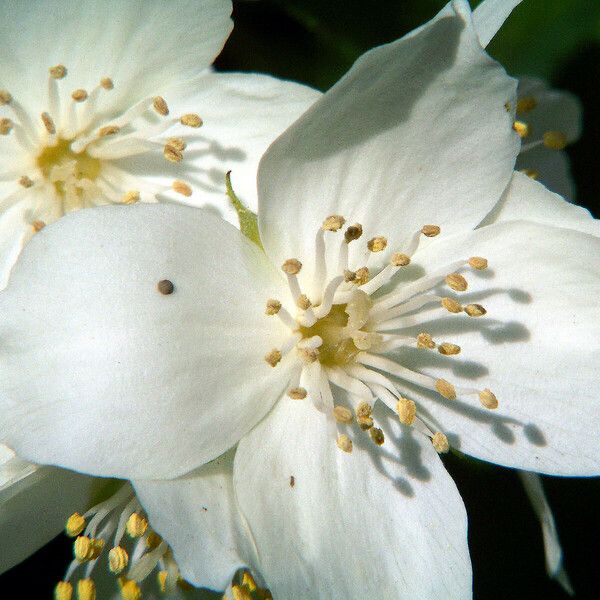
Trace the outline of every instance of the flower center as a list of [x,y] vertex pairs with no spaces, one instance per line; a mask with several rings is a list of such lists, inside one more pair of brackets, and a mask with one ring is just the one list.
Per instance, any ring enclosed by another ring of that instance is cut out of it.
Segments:
[[[481,257],[473,257],[452,263],[416,279],[393,285],[394,276],[410,265],[423,237],[436,237],[441,229],[434,225],[426,225],[412,236],[405,248],[389,255],[385,267],[373,258],[377,253],[384,257],[388,241],[380,235],[367,242],[362,264],[349,265],[349,245],[362,237],[363,228],[359,223],[347,227],[337,246],[337,252],[326,252],[328,240],[345,225],[343,216],[333,215],[326,219],[316,235],[313,298],[303,293],[298,276],[303,267],[298,259],[289,259],[282,265],[294,305],[292,310],[277,299],[267,300],[266,315],[279,317],[291,334],[282,349],[273,349],[264,358],[274,368],[283,360],[296,361],[295,382],[287,394],[294,399],[311,401],[318,410],[329,415],[338,429],[337,445],[342,451],[351,452],[353,446],[349,426],[356,424],[359,430],[368,431],[373,443],[384,444],[383,431],[375,426],[371,408],[377,398],[396,411],[401,422],[415,427],[430,437],[436,451],[447,452],[449,448],[447,437],[429,420],[428,411],[419,411],[416,402],[403,396],[407,384],[435,392],[448,401],[476,395],[484,409],[494,409],[499,405],[495,395],[488,389],[457,388],[450,381],[413,370],[401,364],[398,350],[411,347],[426,351],[436,350],[447,358],[459,354],[462,348],[449,341],[436,342],[427,331],[411,332],[431,321],[449,315],[477,318],[486,315],[484,307],[478,304],[463,305],[454,295],[467,291],[468,283],[461,271],[467,268],[482,270],[487,268],[487,260]],[[345,391],[350,405],[335,403],[332,385]],[[442,291],[443,286],[451,289],[450,295]]]

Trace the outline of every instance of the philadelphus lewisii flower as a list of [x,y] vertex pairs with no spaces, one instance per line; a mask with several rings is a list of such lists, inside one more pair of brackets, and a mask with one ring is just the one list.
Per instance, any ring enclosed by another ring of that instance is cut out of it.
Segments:
[[[514,168],[521,141],[515,127],[516,83],[483,50],[515,3],[487,0],[472,14],[466,2],[453,1],[435,19],[396,42],[365,54],[347,75],[274,142],[262,158],[258,175],[258,232],[237,229],[209,211],[168,205],[109,206],[77,212],[40,231],[25,248],[0,299],[2,350],[0,370],[0,427],[6,443],[27,460],[132,480],[138,498],[115,495],[95,509],[91,519],[108,514],[120,534],[140,501],[155,529],[171,547],[183,576],[195,584],[224,590],[237,569],[246,565],[262,575],[274,598],[471,598],[471,577],[464,506],[438,455],[452,448],[489,461],[530,471],[566,475],[599,474],[600,460],[591,441],[600,427],[596,403],[600,280],[600,225],[588,215]],[[101,531],[79,544],[82,557],[93,559],[104,539]],[[74,518],[72,534],[86,525]]]

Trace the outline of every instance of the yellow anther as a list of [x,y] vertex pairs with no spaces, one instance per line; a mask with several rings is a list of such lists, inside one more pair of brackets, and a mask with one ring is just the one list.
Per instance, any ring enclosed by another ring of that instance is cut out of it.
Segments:
[[451,287],[453,290],[462,292],[466,290],[468,286],[466,279],[461,275],[457,273],[453,273],[446,276],[445,281],[449,287]]
[[406,266],[410,264],[411,260],[409,256],[403,253],[397,253],[392,254],[390,260],[390,264],[397,267]]
[[353,420],[353,415],[351,410],[346,407],[340,405],[336,405],[333,410],[333,415],[337,422],[346,424],[350,424]]
[[468,316],[473,317],[480,317],[486,314],[487,312],[485,308],[479,304],[470,304],[464,307],[464,311]]
[[371,438],[374,443],[379,446],[383,445],[385,441],[385,437],[383,432],[380,428],[372,427],[369,432]]
[[358,405],[356,409],[356,416],[359,417],[367,417],[371,416],[372,412],[372,406],[368,403],[364,401],[361,401]]
[[123,195],[121,199],[121,203],[129,205],[134,204],[140,201],[141,196],[139,191],[134,190],[130,190]]
[[486,388],[479,393],[479,398],[482,405],[486,408],[492,410],[497,408],[499,404],[497,398],[494,393],[490,390]]
[[535,108],[538,104],[537,99],[531,96],[523,97],[518,99],[516,107],[516,112],[520,114],[529,112]]
[[47,224],[43,221],[39,220],[34,220],[32,223],[32,227],[36,233],[42,230],[46,225]]
[[366,431],[373,427],[374,423],[374,421],[372,417],[368,416],[358,416],[356,420],[357,420],[357,423],[362,430]]
[[74,537],[78,536],[84,529],[86,524],[86,520],[83,516],[76,512],[71,515],[66,521],[65,530],[66,534],[70,537]]
[[56,132],[56,128],[53,120],[51,116],[46,112],[41,113],[41,119],[44,126],[47,132],[53,136]]
[[440,432],[436,432],[433,436],[431,440],[433,446],[436,451],[440,454],[448,452],[450,448],[448,440],[446,435]]
[[100,81],[100,86],[104,89],[108,91],[112,90],[114,88],[114,84],[111,78],[107,77],[103,77]]
[[146,542],[146,546],[150,551],[158,547],[162,541],[162,537],[155,532],[154,531],[150,531],[147,536],[145,542]]
[[91,538],[87,536],[78,536],[74,543],[74,555],[77,560],[81,562],[85,562],[96,559],[101,553],[105,543],[103,539]]
[[439,226],[435,225],[426,225],[421,228],[421,233],[427,237],[434,237],[438,235],[440,235],[439,234],[441,230]]
[[273,350],[266,354],[264,358],[267,363],[272,367],[275,367],[281,361],[282,357],[282,353],[277,349],[273,349]]
[[186,197],[190,197],[192,194],[192,189],[190,185],[183,181],[179,180],[175,180],[172,185],[172,189],[177,193]]
[[295,275],[299,273],[302,268],[302,264],[299,260],[295,259],[287,259],[280,268],[288,275]]
[[288,389],[287,395],[292,399],[297,400],[301,400],[306,398],[307,396],[307,390],[304,388],[300,387],[296,387],[289,390]]
[[400,397],[396,404],[396,409],[400,422],[406,425],[412,425],[415,420],[417,411],[415,402],[411,400],[406,398]]
[[456,391],[454,385],[446,380],[442,379],[438,379],[435,384],[435,388],[443,397],[447,399],[452,400],[456,399]]
[[473,269],[480,270],[485,270],[488,266],[488,262],[486,258],[480,257],[475,256],[468,259],[468,263]]
[[543,142],[546,147],[553,150],[561,150],[565,148],[567,144],[567,138],[565,133],[558,131],[548,131],[543,134]]
[[296,305],[302,310],[308,310],[312,305],[312,304],[309,298],[305,294],[301,294],[297,299],[296,301]]
[[65,66],[61,64],[59,64],[50,68],[49,67],[49,72],[50,76],[54,79],[63,79],[67,74],[67,70]]
[[354,284],[360,286],[365,284],[369,281],[370,277],[370,273],[368,267],[360,267],[355,273],[355,278],[353,281]]
[[424,332],[418,334],[417,339],[417,347],[420,348],[435,349],[436,345],[432,338],[431,334]]
[[122,546],[117,546],[112,548],[109,552],[108,556],[109,566],[110,571],[115,574],[119,574],[128,566],[129,560],[129,556],[127,552]]
[[202,126],[203,122],[201,118],[197,114],[189,113],[191,114],[186,114],[181,117],[180,121],[182,125],[194,128],[198,128]]
[[236,584],[231,587],[233,600],[252,600],[252,595],[250,591],[244,587]]
[[185,141],[183,139],[179,138],[169,138],[167,141],[167,145],[171,146],[178,150],[182,152],[186,149],[187,145]]
[[86,90],[82,89],[78,89],[74,91],[73,91],[71,95],[72,99],[76,102],[84,102],[88,97],[88,93]]
[[383,251],[387,247],[387,243],[388,243],[386,238],[382,236],[377,236],[379,237],[375,237],[368,241],[367,246],[370,252],[379,252]]
[[356,272],[349,270],[344,270],[344,280],[346,283],[350,283],[355,281],[356,279]]
[[460,353],[462,349],[458,345],[450,343],[444,342],[438,346],[438,352],[443,355],[456,355]]
[[337,232],[345,224],[345,220],[343,216],[339,215],[330,215],[323,221],[322,228],[323,230]]
[[162,593],[166,593],[166,586],[168,575],[168,571],[164,570],[162,570],[157,573],[157,579],[159,588]]
[[521,121],[515,121],[513,124],[513,129],[519,136],[522,139],[526,138],[529,135],[530,131],[529,126],[525,123]]
[[127,521],[126,526],[126,530],[129,536],[133,538],[138,538],[142,536],[146,531],[148,527],[148,522],[146,518],[139,513],[135,512],[130,515]]
[[78,600],[96,600],[96,586],[91,578],[79,580],[77,586],[77,594]]
[[271,316],[278,314],[282,306],[281,302],[275,299],[268,299],[266,305],[265,314]]
[[8,91],[4,90],[0,90],[0,106],[2,106],[9,105],[12,101],[12,96]]
[[536,180],[539,178],[540,174],[538,170],[529,168],[524,168],[526,169],[520,169],[520,172],[524,174],[532,179]]
[[316,362],[319,358],[320,353],[318,349],[308,348],[298,348],[297,352],[299,357],[304,363],[309,364]]
[[336,443],[339,449],[347,453],[351,453],[353,446],[352,441],[346,434],[342,434],[337,437]]
[[242,576],[242,585],[244,585],[248,590],[252,592],[257,591],[258,587],[255,580],[254,579],[251,574],[247,571],[245,571]]
[[169,162],[178,163],[183,160],[183,152],[174,146],[167,143],[163,149],[163,155]]
[[185,592],[189,592],[193,590],[195,588],[188,581],[180,577],[177,580],[177,585],[181,590]]
[[347,244],[351,242],[358,239],[362,236],[363,230],[362,225],[358,224],[351,225],[347,228],[344,234],[344,238]]
[[8,135],[11,131],[13,128],[13,123],[10,119],[6,118],[1,118],[0,121],[0,135]]
[[448,297],[444,297],[441,301],[442,306],[449,312],[457,314],[462,312],[463,308],[461,304],[455,300]]
[[72,600],[73,592],[73,587],[71,583],[67,581],[61,581],[55,586],[54,596],[55,600]]
[[20,177],[19,182],[20,185],[25,188],[31,188],[34,184],[33,180],[27,176],[23,175],[25,176]]
[[123,600],[140,600],[142,596],[142,593],[140,588],[136,581],[132,580],[127,580],[122,583],[121,588],[121,595]]
[[102,127],[98,130],[98,134],[97,134],[99,138],[115,135],[119,133],[120,131],[120,127],[115,125],[108,125],[103,127]]
[[153,107],[156,112],[162,116],[167,116],[169,113],[169,109],[167,104],[164,98],[160,96],[158,96],[153,99]]

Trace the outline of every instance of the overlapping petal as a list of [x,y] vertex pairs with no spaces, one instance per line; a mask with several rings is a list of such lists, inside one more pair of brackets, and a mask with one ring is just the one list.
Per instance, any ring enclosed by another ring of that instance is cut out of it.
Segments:
[[499,399],[499,408],[494,412],[480,407],[476,396],[461,396],[453,402],[415,388],[411,391],[420,401],[431,421],[446,432],[453,445],[465,453],[500,464],[537,472],[565,475],[595,475],[600,473],[600,460],[591,441],[600,433],[600,416],[595,409],[599,381],[600,339],[600,266],[596,258],[600,250],[600,238],[577,231],[522,221],[497,223],[468,234],[440,240],[414,257],[417,264],[441,266],[455,260],[475,255],[489,259],[490,270],[468,275],[469,290],[458,298],[462,303],[475,302],[483,304],[489,312],[479,319],[450,315],[427,324],[427,330],[438,340],[451,340],[462,348],[461,355],[450,358],[408,351],[398,355],[401,363],[472,389],[490,388]]
[[375,415],[385,431],[386,443],[380,449],[367,438],[356,440],[353,454],[342,453],[335,445],[335,426],[307,402],[284,399],[239,445],[234,464],[234,484],[240,505],[256,541],[261,571],[276,599],[311,598],[317,600],[380,598],[412,599],[437,597],[458,599],[471,597],[471,574],[466,537],[466,517],[464,507],[453,482],[427,439],[398,423],[397,418],[382,407]]
[[[401,248],[413,233],[426,223],[437,223],[450,232],[464,231],[476,225],[498,200],[511,175],[518,148],[518,138],[511,129],[512,117],[504,105],[514,97],[515,82],[482,50],[467,11],[448,15],[447,11],[410,36],[361,56],[351,71],[273,144],[261,161],[258,180],[260,233],[266,249],[277,264],[293,256],[307,263],[311,261],[315,232],[327,215],[340,214],[363,225],[366,236],[387,235],[391,246]],[[310,269],[305,270],[306,280],[310,280]]]
[[[264,254],[230,225],[207,212],[182,207],[141,205],[133,207],[105,207],[77,212],[44,229],[27,245],[0,301],[2,349],[0,375],[1,399],[0,432],[20,456],[39,463],[57,464],[91,473],[136,478],[176,477],[216,457],[235,444],[267,412],[286,383],[286,369],[270,369],[262,358],[269,349],[280,346],[283,327],[263,316],[266,297],[282,297],[281,279],[271,271]],[[173,294],[161,294],[156,287],[160,280],[173,281]]]
[[498,31],[510,14],[514,8],[520,4],[522,0],[485,0],[480,2],[473,12],[473,17],[474,25],[481,43],[483,47],[486,47]]

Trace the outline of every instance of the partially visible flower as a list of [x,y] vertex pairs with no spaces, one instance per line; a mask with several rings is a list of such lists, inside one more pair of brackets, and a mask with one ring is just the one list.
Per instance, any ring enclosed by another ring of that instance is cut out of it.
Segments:
[[581,133],[581,106],[579,100],[569,92],[549,88],[543,80],[531,77],[521,77],[519,81],[515,128],[522,138],[522,148],[516,164],[516,169],[543,183],[551,190],[570,200],[575,200],[575,189],[570,172],[569,160],[564,148],[578,139]]

